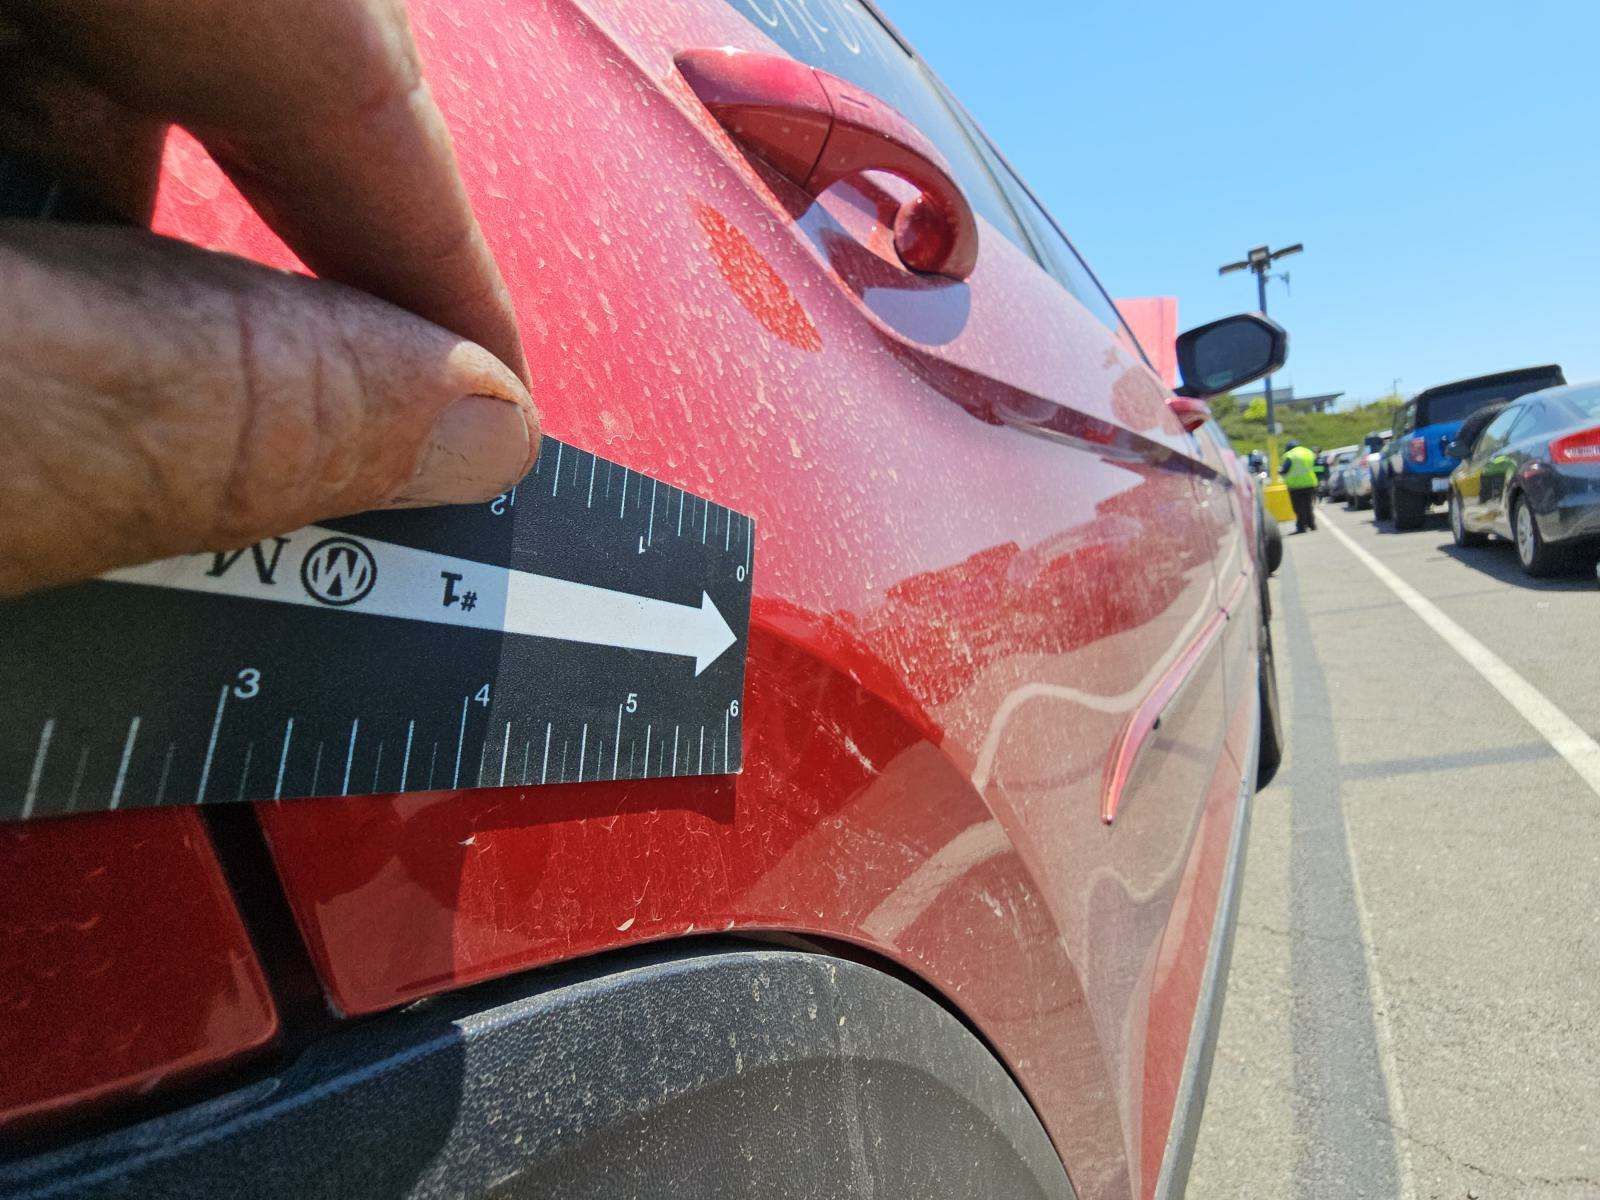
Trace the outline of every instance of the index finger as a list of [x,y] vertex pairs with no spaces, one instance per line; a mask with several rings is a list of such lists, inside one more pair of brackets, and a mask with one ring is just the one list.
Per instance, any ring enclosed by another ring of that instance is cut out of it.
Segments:
[[527,372],[510,297],[469,204],[442,114],[427,87],[401,0],[15,0],[6,8],[33,40],[124,106],[183,126],[200,140],[279,236],[316,274],[365,290],[482,344],[526,380]]

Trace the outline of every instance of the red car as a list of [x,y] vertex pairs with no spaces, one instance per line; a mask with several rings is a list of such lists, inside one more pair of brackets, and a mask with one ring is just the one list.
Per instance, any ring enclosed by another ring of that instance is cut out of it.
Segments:
[[[1204,429],[1205,400],[1281,365],[1287,339],[1259,316],[1234,317],[1182,336],[1179,396],[1164,386],[1075,249],[1001,156],[897,34],[862,0],[430,0],[412,5],[419,41],[485,230],[514,293],[548,432],[756,518],[741,775],[119,811],[0,827],[0,1111],[10,1148],[0,1192],[44,1196],[1163,1196],[1180,1194],[1208,1074],[1250,799],[1278,744],[1254,493],[1226,447]],[[166,232],[282,265],[292,260],[190,140],[173,138],[157,224]]]

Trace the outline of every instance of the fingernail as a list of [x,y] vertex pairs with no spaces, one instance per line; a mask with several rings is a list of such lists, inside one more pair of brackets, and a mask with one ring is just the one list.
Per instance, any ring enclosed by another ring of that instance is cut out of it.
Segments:
[[486,500],[516,483],[529,464],[530,434],[526,416],[516,404],[492,397],[473,395],[453,402],[438,418],[415,474],[396,501],[401,504],[437,504],[468,503]]

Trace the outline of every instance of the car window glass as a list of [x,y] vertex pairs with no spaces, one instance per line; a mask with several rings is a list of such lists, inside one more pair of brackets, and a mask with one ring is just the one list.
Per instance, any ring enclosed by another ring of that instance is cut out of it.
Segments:
[[1473,452],[1473,458],[1484,458],[1490,456],[1506,444],[1511,428],[1525,410],[1520,406],[1514,406],[1499,414],[1481,433]]
[[1507,431],[1505,440],[1507,444],[1521,437],[1526,437],[1548,423],[1549,417],[1548,411],[1543,404],[1536,402],[1519,406],[1515,409],[1517,416]]
[[1496,402],[1507,402],[1551,386],[1559,381],[1559,377],[1535,375],[1478,384],[1468,383],[1453,385],[1424,394],[1416,403],[1419,410],[1418,421],[1425,426],[1463,420],[1472,413]]
[[1557,410],[1549,414],[1547,424],[1552,427],[1569,421],[1575,422],[1600,417],[1600,389],[1573,393],[1560,396],[1559,402],[1552,400],[1550,407]]
[[943,154],[973,209],[1032,258],[1034,253],[976,149],[919,64],[868,9],[854,0],[726,0],[730,7],[800,61],[832,73],[868,91],[906,116]]

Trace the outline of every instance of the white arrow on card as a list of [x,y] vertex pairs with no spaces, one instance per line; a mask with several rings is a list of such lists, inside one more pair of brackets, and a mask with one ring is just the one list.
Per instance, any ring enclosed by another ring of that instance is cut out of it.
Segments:
[[100,577],[103,581],[261,600],[688,657],[694,659],[697,677],[738,640],[706,591],[696,607],[339,533],[314,525],[241,551],[185,556],[110,572]]

